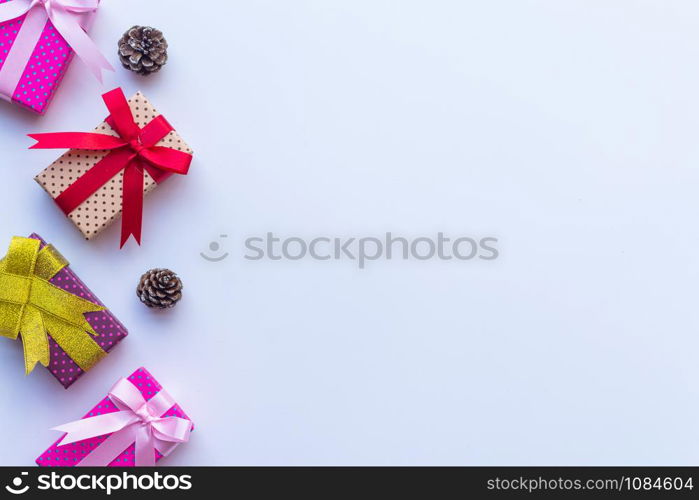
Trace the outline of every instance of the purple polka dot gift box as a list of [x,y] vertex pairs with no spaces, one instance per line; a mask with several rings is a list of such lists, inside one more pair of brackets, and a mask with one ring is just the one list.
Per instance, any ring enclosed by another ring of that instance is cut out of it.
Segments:
[[65,388],[69,387],[105,356],[128,335],[127,330],[70,268],[68,261],[51,245],[46,243],[40,236],[33,234],[28,238],[13,237],[7,253],[0,263],[0,336],[21,341],[23,347],[25,373],[29,374],[37,364],[44,365]]
[[141,367],[128,377],[118,380],[105,397],[79,420],[57,426],[52,429],[65,434],[36,459],[38,466],[53,467],[96,466],[124,467],[152,466],[181,444],[187,442],[193,429],[193,423],[176,401],[145,368]]
[[45,112],[67,69],[74,54],[78,55],[92,73],[101,81],[102,70],[114,70],[110,64],[88,36],[86,32],[99,5],[99,0],[84,0],[79,4],[71,0],[0,0],[0,99],[17,103],[30,110],[40,114]]

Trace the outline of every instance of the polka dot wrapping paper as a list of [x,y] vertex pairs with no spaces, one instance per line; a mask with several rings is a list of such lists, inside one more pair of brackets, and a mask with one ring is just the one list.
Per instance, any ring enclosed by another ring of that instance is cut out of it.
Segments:
[[[48,467],[70,467],[75,466],[88,454],[108,438],[111,434],[100,436],[65,445],[59,446],[63,436],[38,457],[36,462],[39,466]],[[163,388],[160,384],[145,368],[141,367],[131,374],[128,379],[140,392],[147,402],[151,399]],[[107,396],[82,417],[82,419],[112,413],[119,411],[109,397]],[[110,467],[135,467],[135,444],[131,445],[109,464]],[[160,417],[176,417],[191,420],[177,403]],[[158,461],[164,457],[156,451],[154,460]]]
[[[124,170],[121,171],[99,188],[67,216],[88,241],[97,235],[105,228],[120,217],[122,210],[122,194]],[[54,200],[109,153],[109,151],[92,151],[71,149],[36,176],[35,180]],[[159,115],[151,103],[140,92],[128,99],[128,103],[136,124],[142,128]],[[184,152],[191,155],[193,152],[176,131],[172,129],[156,146],[162,146]],[[96,133],[118,137],[117,132],[105,121],[93,130]],[[145,170],[143,186],[144,196],[154,190],[157,184]]]
[[[12,101],[30,110],[40,114],[44,113],[61,82],[73,57],[73,51],[51,22],[47,21],[37,44],[28,60],[25,68],[12,96]],[[26,15],[0,24],[0,67],[1,69],[13,46]],[[12,0],[0,0],[0,4],[5,3]]]
[[[107,309],[102,311],[85,313],[85,318],[97,334],[94,338],[97,343],[107,354],[129,334],[123,324]],[[49,335],[50,364],[48,368],[51,373],[66,389],[82,376],[84,372]],[[50,281],[55,286],[99,305],[105,306],[80,279],[73,271],[69,265],[56,274]],[[33,233],[30,237],[41,241],[43,247],[47,243],[38,235]]]

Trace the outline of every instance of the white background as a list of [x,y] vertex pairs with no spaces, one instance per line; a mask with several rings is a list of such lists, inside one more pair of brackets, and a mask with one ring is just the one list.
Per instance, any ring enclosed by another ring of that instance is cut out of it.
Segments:
[[[67,392],[41,366],[24,378],[20,344],[0,339],[0,464],[30,464],[58,436],[48,428],[80,417],[116,380],[142,365],[153,372],[197,422],[193,438],[162,464],[697,464],[699,460],[699,224],[699,6],[691,0],[283,1],[112,0],[103,2],[91,35],[116,66],[116,39],[133,23],[161,27],[170,42],[171,59],[162,72],[146,80],[119,68],[102,87],[76,59],[45,117],[0,102],[0,234],[2,241],[37,231],[71,259],[74,269],[130,330],[129,337]],[[32,178],[58,155],[58,151],[29,151],[27,133],[92,129],[106,114],[99,94],[119,84],[129,94],[142,89],[197,153],[189,177],[171,179],[146,200],[143,245],[118,249],[119,223],[87,243]],[[377,261],[360,271],[353,262],[254,262],[243,259],[243,240],[272,231],[283,236],[379,236],[388,231],[410,237],[435,234],[497,236],[501,257],[494,262]],[[185,281],[186,296],[176,309],[159,315],[141,306],[133,292],[142,271],[159,265],[175,269]],[[228,258],[214,265],[198,255],[224,232]]]

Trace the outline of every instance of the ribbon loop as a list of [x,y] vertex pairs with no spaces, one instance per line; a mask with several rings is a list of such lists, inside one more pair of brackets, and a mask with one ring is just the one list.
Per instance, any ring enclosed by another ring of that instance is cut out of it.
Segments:
[[64,133],[30,134],[29,136],[37,141],[30,149],[66,148],[94,150],[108,150],[108,154],[74,182],[54,200],[65,214],[69,214],[84,202],[106,183],[123,170],[124,174],[122,186],[122,222],[121,247],[132,235],[140,245],[143,208],[144,169],[158,184],[172,174],[187,175],[193,155],[178,150],[156,145],[174,129],[161,114],[141,128],[137,125],[121,87],[102,95],[110,114],[106,121],[118,135],[118,137],[103,134],[70,132]]
[[102,96],[104,102],[110,113],[106,121],[118,134],[121,138],[127,142],[138,137],[140,130],[136,123],[127,100],[121,88],[116,88],[106,93]]
[[49,280],[69,263],[50,245],[40,249],[40,241],[36,239],[15,237],[12,241],[7,255],[0,263],[0,334],[15,340],[21,333],[24,350],[25,372],[30,374],[37,362],[48,367],[49,359],[49,335],[80,368],[87,371],[107,353],[90,337],[97,334],[85,318],[84,313],[105,310],[103,307],[81,298],[55,286]]
[[121,378],[110,390],[109,397],[120,411],[83,419],[64,424],[52,429],[66,433],[59,444],[66,445],[94,437],[111,434],[108,438],[91,451],[77,466],[107,466],[130,445],[135,443],[135,458],[136,466],[154,466],[156,449],[163,455],[167,455],[180,443],[187,442],[192,429],[192,422],[184,418],[162,416],[174,406],[175,402],[163,388],[154,397],[147,401],[136,387],[127,378]]

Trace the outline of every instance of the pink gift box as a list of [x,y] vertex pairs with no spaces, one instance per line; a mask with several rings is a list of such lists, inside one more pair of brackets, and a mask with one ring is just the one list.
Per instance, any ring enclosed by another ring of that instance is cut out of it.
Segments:
[[[111,434],[88,439],[65,445],[59,445],[64,436],[59,439],[41,455],[36,460],[37,465],[44,467],[73,467],[95,448],[108,438]],[[140,392],[147,402],[163,388],[159,383],[145,368],[141,367],[131,374],[128,379]],[[109,397],[107,396],[82,417],[82,419],[112,413],[119,411]],[[131,444],[128,448],[123,451],[119,456],[107,466],[111,467],[135,467],[135,445]],[[176,417],[191,420],[177,403],[160,417]],[[164,457],[156,451],[156,462]]]
[[[40,38],[27,62],[26,66],[12,96],[12,101],[40,114],[45,112],[67,69],[73,55],[73,51],[49,19],[46,24]],[[0,24],[0,70],[4,64],[7,55],[10,51],[25,18],[26,14],[15,19]],[[8,2],[16,0],[0,0],[0,4]],[[92,16],[86,16],[87,20]]]
[[[94,338],[100,347],[107,353],[111,350],[129,334],[121,322],[107,309],[102,311],[85,313],[85,318],[97,334]],[[51,373],[66,389],[85,373],[49,335],[50,364],[48,368]],[[50,283],[60,288],[104,307],[104,305],[80,279],[73,271],[70,266],[66,266],[51,279]],[[42,241],[41,248],[47,243],[37,234],[33,234],[29,237]]]

